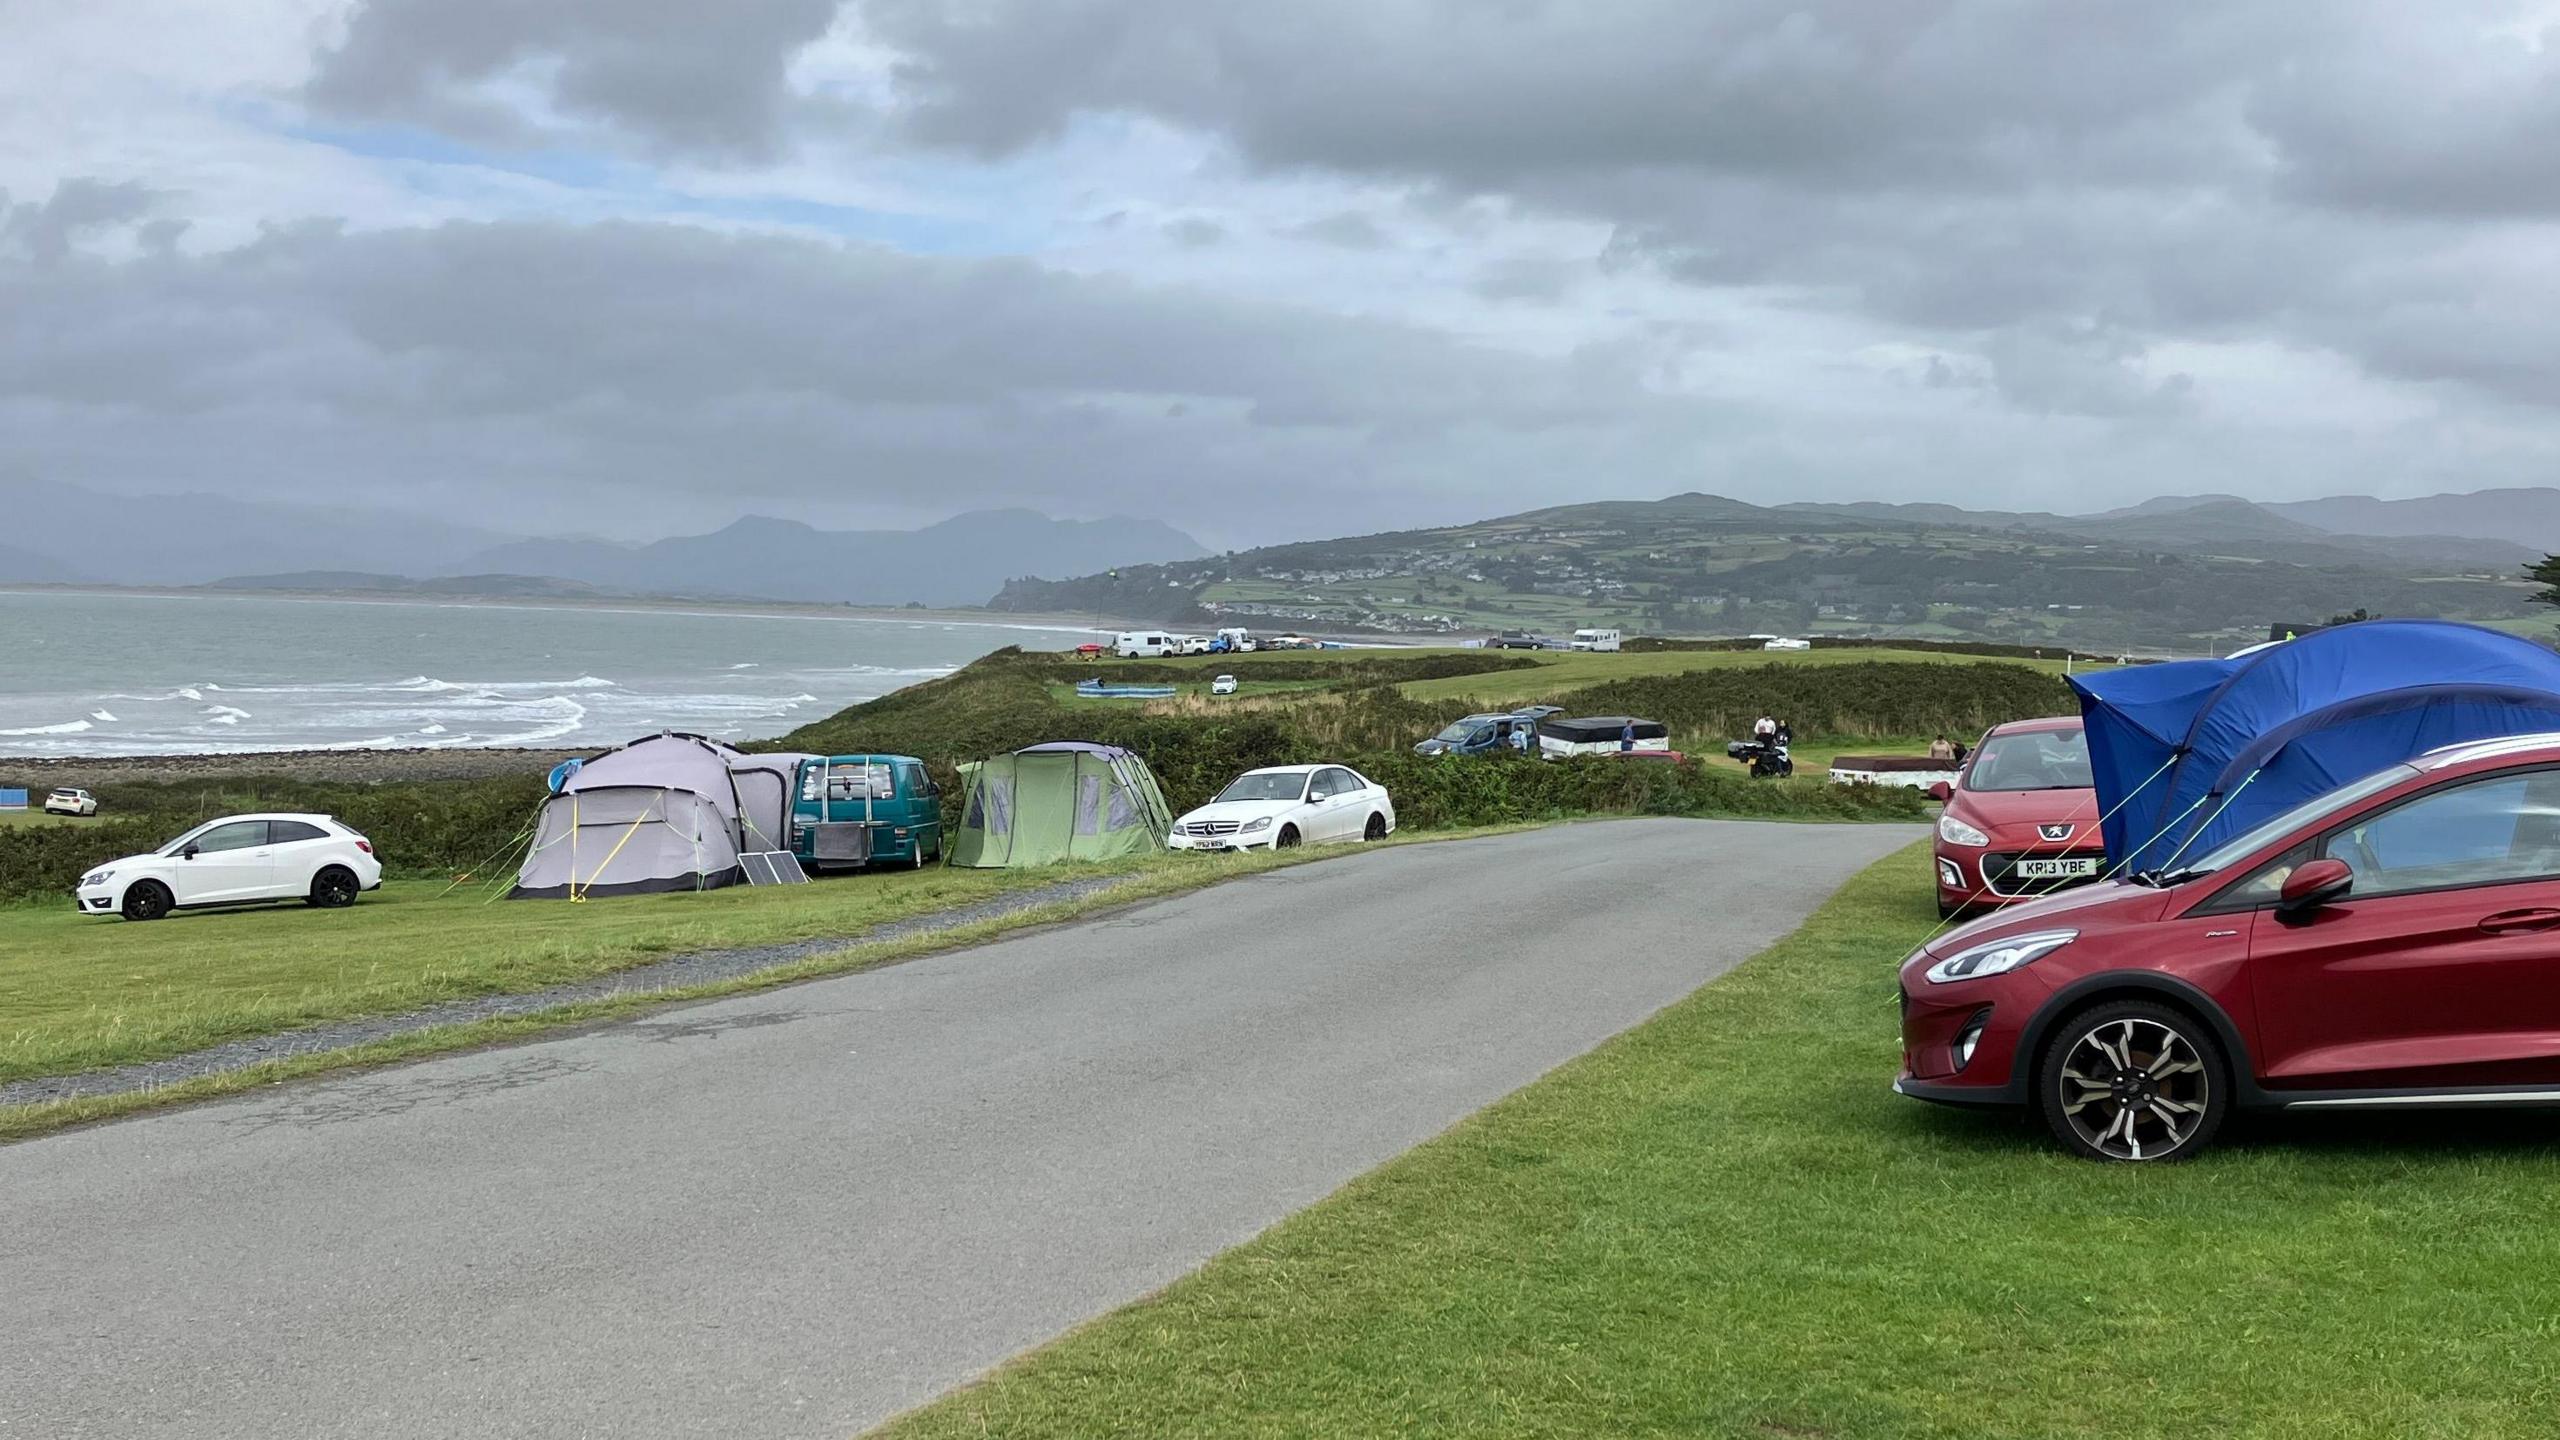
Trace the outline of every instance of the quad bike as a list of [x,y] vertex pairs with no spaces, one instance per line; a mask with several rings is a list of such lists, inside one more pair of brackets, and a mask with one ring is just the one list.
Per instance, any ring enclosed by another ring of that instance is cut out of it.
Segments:
[[1751,779],[1792,778],[1794,767],[1788,745],[1782,741],[1770,740],[1732,741],[1726,749],[1729,757],[1744,764]]

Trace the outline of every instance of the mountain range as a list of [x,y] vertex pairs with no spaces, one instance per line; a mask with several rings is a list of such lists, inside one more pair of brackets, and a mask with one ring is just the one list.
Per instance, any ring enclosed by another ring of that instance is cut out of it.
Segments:
[[593,541],[528,540],[480,551],[446,573],[540,575],[631,593],[739,597],[820,603],[978,605],[1016,576],[1071,576],[1134,563],[1190,560],[1208,553],[1195,539],[1156,520],[1059,521],[1023,508],[968,513],[915,531],[825,531],[791,520],[750,515],[710,534],[625,546]]
[[12,528],[0,549],[0,582],[158,586],[216,585],[234,589],[363,590],[516,596],[637,595],[883,605],[977,606],[1016,577],[1077,575],[1132,563],[1186,560],[1207,553],[1195,539],[1154,519],[1055,520],[1024,508],[973,512],[915,530],[829,531],[791,520],[749,515],[715,532],[628,545],[593,539],[525,539],[419,516],[358,508],[292,505],[197,494],[120,496],[63,485],[0,481],[0,505]]

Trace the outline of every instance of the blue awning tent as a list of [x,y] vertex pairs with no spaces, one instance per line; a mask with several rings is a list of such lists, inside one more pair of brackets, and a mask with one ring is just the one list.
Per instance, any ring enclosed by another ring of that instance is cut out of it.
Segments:
[[2387,619],[2341,625],[2231,658],[2138,666],[2072,678],[2080,698],[2108,856],[2130,873],[2188,861],[2299,803],[2432,749],[2473,740],[2560,730],[2560,653],[2520,636],[2453,622]]

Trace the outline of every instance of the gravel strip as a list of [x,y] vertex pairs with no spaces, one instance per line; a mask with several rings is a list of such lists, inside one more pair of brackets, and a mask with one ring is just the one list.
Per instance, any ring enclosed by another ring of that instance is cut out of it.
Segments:
[[450,1001],[399,1014],[351,1019],[234,1041],[156,1061],[0,1084],[0,1108],[145,1091],[277,1060],[342,1049],[438,1027],[542,1011],[597,999],[668,991],[760,973],[865,944],[909,938],[1007,916],[1039,906],[1086,898],[1128,883],[1131,877],[1094,877],[1034,887],[962,907],[880,925],[853,934],[680,955],[585,980],[533,992]]

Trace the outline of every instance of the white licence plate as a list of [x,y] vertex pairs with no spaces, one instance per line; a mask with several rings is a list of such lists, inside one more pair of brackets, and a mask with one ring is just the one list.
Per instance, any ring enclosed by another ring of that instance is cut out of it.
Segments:
[[2020,879],[2035,880],[2095,877],[2099,872],[2099,861],[2095,856],[2069,858],[2024,858],[2013,863],[2012,875]]

